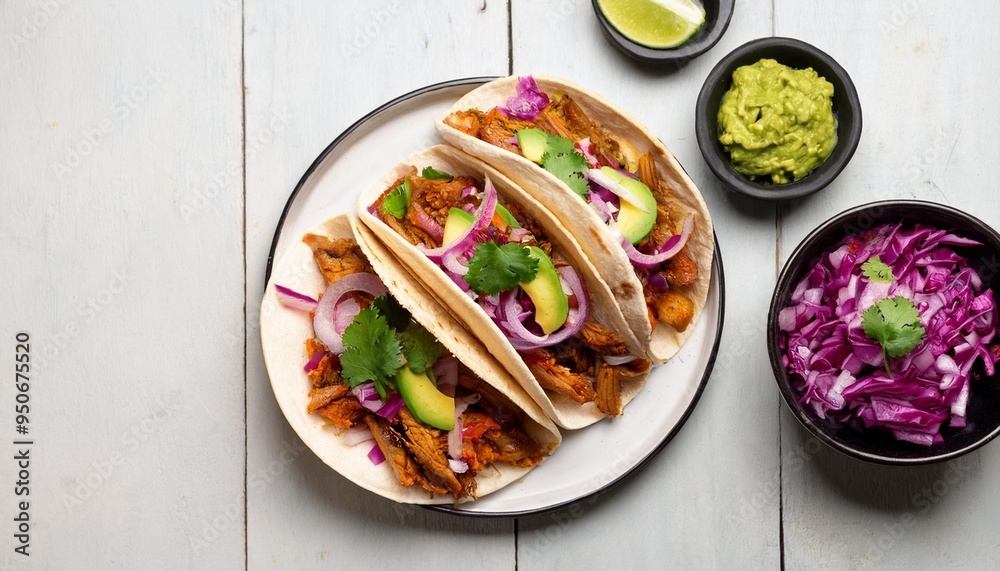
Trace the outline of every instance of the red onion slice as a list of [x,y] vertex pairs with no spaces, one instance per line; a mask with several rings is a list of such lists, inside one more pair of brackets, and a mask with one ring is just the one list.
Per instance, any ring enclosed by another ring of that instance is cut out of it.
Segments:
[[583,155],[587,162],[589,167],[594,168],[599,168],[600,164],[598,159],[593,151],[595,146],[591,141],[589,137],[587,137],[575,143],[575,148]]
[[383,405],[373,382],[369,381],[350,389],[351,394],[358,400],[362,407],[372,412],[377,412]]
[[348,275],[329,285],[323,294],[316,308],[313,322],[315,335],[324,343],[331,352],[339,355],[343,350],[341,335],[342,331],[337,330],[334,316],[339,300],[349,292],[360,291],[375,297],[379,297],[387,292],[387,288],[375,274],[367,273],[357,273]]
[[592,209],[596,212],[603,222],[608,222],[613,216],[608,204],[601,199],[598,193],[591,191],[588,195],[588,201]]
[[458,258],[463,252],[451,251],[442,256],[442,265],[449,271],[459,276],[466,276],[469,270],[467,266],[460,262]]
[[363,424],[344,431],[339,436],[347,446],[356,446],[368,442],[373,441],[374,437],[368,426]]
[[455,399],[455,419],[453,429],[448,432],[448,456],[454,459],[460,459],[462,456],[463,443],[462,436],[462,421],[461,416],[470,405],[475,403],[480,399],[480,395],[476,393],[468,396]]
[[438,359],[435,363],[432,369],[434,375],[437,383],[437,387],[443,394],[454,397],[455,392],[455,388],[458,382],[458,367],[459,363],[457,358],[453,356],[446,356]]
[[275,284],[275,289],[279,303],[288,308],[307,312],[311,312],[315,310],[318,302],[311,297],[300,293],[281,285]]
[[448,459],[449,466],[454,473],[459,474],[465,473],[469,468],[468,464],[464,460]]
[[350,297],[345,297],[337,304],[334,313],[334,325],[337,333],[342,334],[360,312],[360,306],[354,298]]
[[564,289],[568,288],[577,301],[577,306],[570,309],[566,321],[558,332],[539,336],[528,330],[521,322],[523,311],[516,299],[517,289],[503,293],[501,306],[503,314],[500,324],[508,333],[508,338],[514,348],[520,351],[555,345],[569,338],[580,330],[588,315],[589,302],[586,290],[579,276],[573,268],[568,266],[563,266],[556,269],[562,279]]
[[464,252],[474,245],[476,235],[482,230],[487,227],[495,214],[497,202],[497,195],[496,190],[491,180],[487,177],[484,184],[485,194],[479,208],[475,211],[473,223],[460,237],[450,244],[431,249],[418,246],[426,256],[436,263],[440,263],[444,255],[453,252]]
[[684,222],[681,233],[670,238],[659,253],[650,255],[639,252],[628,239],[621,235],[617,227],[613,222],[608,225],[621,237],[621,244],[627,255],[634,266],[649,269],[653,269],[674,256],[682,250],[693,230],[693,217],[689,216]]
[[412,201],[412,205],[416,213],[414,223],[439,242],[443,239],[444,233],[443,227],[432,217],[428,213],[422,209],[418,203]]

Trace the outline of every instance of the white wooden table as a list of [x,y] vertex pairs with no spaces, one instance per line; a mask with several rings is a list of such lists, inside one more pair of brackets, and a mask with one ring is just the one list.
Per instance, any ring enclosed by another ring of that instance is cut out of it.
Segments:
[[[681,69],[640,66],[606,43],[587,0],[296,2],[249,0],[94,2],[62,0],[0,1],[0,358],[11,370],[19,331],[31,336],[30,434],[14,433],[17,388],[9,371],[0,389],[0,569],[286,569],[343,568],[493,569],[1000,568],[1000,445],[994,444],[951,464],[894,470],[853,461],[813,441],[781,404],[766,358],[763,323],[774,280],[787,254],[813,226],[849,206],[880,198],[913,197],[953,204],[1000,228],[1000,196],[993,183],[1000,158],[996,37],[1000,6],[995,0],[942,3],[925,0],[740,0],[727,34],[713,50]],[[272,396],[260,352],[257,318],[267,252],[282,205],[305,169],[335,136],[374,107],[415,88],[453,78],[533,72],[559,75],[599,91],[653,127],[698,183],[711,209],[726,267],[726,321],[719,359],[701,401],[680,434],[638,475],[608,494],[554,513],[515,519],[472,519],[398,506],[361,490],[324,466],[291,432]],[[832,54],[852,75],[864,106],[865,133],[853,162],[833,185],[813,197],[776,207],[727,195],[705,166],[695,142],[693,108],[701,83],[715,62],[744,41],[773,34],[801,38]],[[30,496],[16,496],[18,438],[30,439]],[[19,501],[29,501],[29,558],[15,552]]]

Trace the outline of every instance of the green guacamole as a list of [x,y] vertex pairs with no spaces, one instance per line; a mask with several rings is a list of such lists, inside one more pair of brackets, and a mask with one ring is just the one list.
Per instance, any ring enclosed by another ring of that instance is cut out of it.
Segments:
[[783,184],[803,177],[823,162],[831,153],[837,142],[837,123],[832,110],[833,85],[811,68],[800,70],[790,68],[771,59],[763,59],[754,64],[734,70],[732,86],[724,96],[718,114],[720,132],[719,139],[729,153],[735,170],[752,178],[769,177],[775,184]]

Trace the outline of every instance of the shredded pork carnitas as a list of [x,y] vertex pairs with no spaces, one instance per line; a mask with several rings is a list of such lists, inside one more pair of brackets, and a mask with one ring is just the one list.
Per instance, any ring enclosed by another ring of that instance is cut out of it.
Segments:
[[[393,420],[387,420],[362,407],[341,379],[341,361],[316,338],[305,341],[310,360],[318,351],[326,354],[308,375],[312,384],[307,412],[320,414],[338,429],[346,429],[359,425],[367,425],[401,486],[418,485],[429,492],[452,495],[456,500],[467,496],[476,497],[476,474],[495,462],[503,462],[519,467],[530,467],[540,462],[551,447],[537,443],[525,430],[526,415],[514,406],[500,393],[474,376],[463,364],[459,363],[459,395],[477,393],[481,398],[463,413],[463,443],[462,460],[469,465],[469,470],[457,475],[449,465],[447,457],[447,432],[430,427],[417,420],[405,406]],[[373,271],[359,246],[353,241],[310,234],[302,239],[312,249],[314,258],[328,285],[352,273]],[[365,306],[371,299],[358,299]]]

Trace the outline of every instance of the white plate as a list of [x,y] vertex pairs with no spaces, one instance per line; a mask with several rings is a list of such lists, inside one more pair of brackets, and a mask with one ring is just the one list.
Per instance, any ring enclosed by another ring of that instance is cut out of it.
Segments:
[[[457,506],[426,506],[431,509],[472,516],[516,516],[551,510],[588,497],[621,482],[647,463],[679,430],[694,407],[710,375],[723,329],[724,283],[721,258],[717,239],[712,280],[705,308],[691,337],[669,362],[653,370],[643,391],[628,405],[623,416],[576,431],[564,431],[564,441],[554,454],[525,478],[483,498]],[[288,200],[277,227],[268,260],[265,281],[269,278],[273,261],[280,259],[291,241],[295,241],[321,221],[343,212],[353,212],[357,194],[404,158],[442,141],[433,129],[434,120],[445,113],[459,97],[492,78],[470,78],[429,86],[398,98],[372,111],[336,138],[310,166]]]

